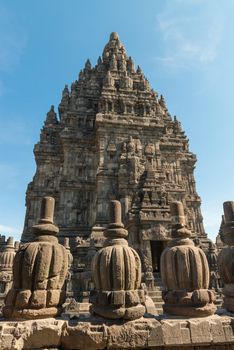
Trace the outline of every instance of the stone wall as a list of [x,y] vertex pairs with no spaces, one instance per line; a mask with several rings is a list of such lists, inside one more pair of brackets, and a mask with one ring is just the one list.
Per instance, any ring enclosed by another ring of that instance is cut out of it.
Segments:
[[234,349],[234,317],[214,315],[206,318],[183,319],[163,318],[154,317],[150,318],[142,318],[136,321],[123,322],[119,321],[108,321],[96,318],[85,319],[81,319],[70,321],[59,319],[49,319],[15,322],[0,321],[0,346],[1,350],[8,350],[57,349],[70,350],[123,349],[155,349],[160,350],[165,349],[169,350],[178,349],[190,350],[221,349]]

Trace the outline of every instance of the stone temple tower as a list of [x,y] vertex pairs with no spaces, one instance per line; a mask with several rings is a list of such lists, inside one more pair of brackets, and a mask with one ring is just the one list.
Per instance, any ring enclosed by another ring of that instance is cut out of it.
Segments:
[[160,255],[166,244],[171,239],[170,230],[171,220],[169,208],[170,201],[179,201],[183,203],[188,226],[199,244],[206,250],[208,246],[208,240],[204,230],[200,208],[201,201],[195,189],[194,170],[197,157],[189,151],[188,140],[178,120],[169,114],[164,98],[153,91],[139,66],[135,68],[132,58],[127,55],[117,33],[112,33],[102,55],[94,67],[87,61],[78,78],[72,83],[70,88],[66,85],[62,93],[62,98],[58,108],[58,117],[52,105],[40,134],[40,140],[35,146],[34,151],[37,168],[33,180],[28,186],[26,198],[26,215],[22,241],[29,241],[32,237],[31,228],[40,218],[40,204],[43,196],[51,196],[56,199],[55,220],[60,229],[59,236],[61,240],[69,236],[75,260],[78,264],[84,264],[87,258],[88,242],[92,241],[92,247],[102,245],[102,233],[108,222],[108,207],[110,200],[117,199],[122,203],[123,221],[129,232],[129,244],[137,249],[146,265],[151,265],[153,271],[160,271]]

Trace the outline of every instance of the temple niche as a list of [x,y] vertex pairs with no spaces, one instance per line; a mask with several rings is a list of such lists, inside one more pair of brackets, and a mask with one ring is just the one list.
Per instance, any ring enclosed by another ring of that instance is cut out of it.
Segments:
[[163,250],[171,239],[171,226],[170,203],[177,200],[183,204],[187,225],[191,233],[191,239],[198,239],[205,253],[209,250],[209,240],[204,230],[200,206],[201,201],[196,189],[194,175],[196,156],[189,151],[189,144],[180,122],[170,115],[163,96],[159,96],[150,86],[140,67],[135,68],[133,59],[128,56],[117,34],[112,32],[101,56],[94,67],[87,61],[78,78],[72,83],[70,88],[66,85],[63,91],[57,114],[53,106],[47,114],[45,122],[41,131],[40,140],[34,147],[36,166],[36,172],[32,181],[28,186],[26,197],[26,214],[22,242],[31,241],[34,237],[30,228],[37,223],[40,216],[40,202],[45,195],[55,197],[55,221],[60,229],[58,237],[63,244],[65,238],[69,238],[73,260],[72,284],[78,295],[81,289],[92,289],[93,283],[90,278],[90,264],[86,254],[91,254],[101,248],[104,240],[103,233],[109,222],[108,206],[111,200],[119,200],[122,206],[122,220],[129,233],[128,239],[129,245],[135,249],[141,257],[146,281],[148,276],[160,277],[160,258]]

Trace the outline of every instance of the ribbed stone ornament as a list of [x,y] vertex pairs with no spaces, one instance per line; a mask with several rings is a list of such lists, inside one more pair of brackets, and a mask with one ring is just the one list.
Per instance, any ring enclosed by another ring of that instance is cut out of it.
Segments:
[[91,292],[91,296],[90,300],[93,304],[90,310],[93,314],[112,319],[136,319],[142,316],[145,312],[145,294],[144,290],[140,289],[141,279],[141,264],[140,259],[135,250],[128,246],[126,239],[128,232],[123,227],[121,219],[121,205],[119,201],[113,200],[110,204],[110,223],[105,233],[106,239],[104,247],[94,257],[92,263],[92,270],[95,286],[95,290]]
[[7,240],[7,241],[2,253],[0,255],[0,270],[3,271],[10,271],[12,268],[15,255],[15,252],[14,241],[13,237],[9,237]]
[[165,313],[181,316],[196,317],[201,317],[211,315],[217,310],[213,303],[215,296],[213,292],[208,290],[209,282],[209,266],[204,252],[199,248],[194,246],[193,241],[189,238],[191,234],[187,228],[182,202],[175,201],[170,204],[171,215],[172,219],[172,241],[162,254],[161,259],[161,272],[163,284],[166,288],[163,297],[165,303],[163,307]]
[[224,307],[230,312],[234,312],[234,267],[233,269],[234,263],[234,201],[228,201],[223,203],[224,213],[224,223],[222,231],[222,236],[221,238],[223,242],[227,246],[223,248],[218,257],[218,265],[220,276],[223,281],[224,285],[223,291],[224,297]]
[[15,254],[14,240],[13,237],[9,237],[4,247],[2,252],[0,254],[0,289],[1,297],[5,297],[7,293],[11,287],[12,283],[12,270]]
[[68,255],[65,247],[59,244],[55,236],[59,229],[53,224],[54,200],[52,197],[44,197],[42,201],[41,210],[41,218],[38,225],[33,226],[32,229],[36,237],[33,242],[22,244],[16,254],[13,266],[13,285],[6,297],[3,312],[4,316],[8,318],[23,319],[51,317],[58,316],[65,298],[65,292],[63,288],[68,266]]

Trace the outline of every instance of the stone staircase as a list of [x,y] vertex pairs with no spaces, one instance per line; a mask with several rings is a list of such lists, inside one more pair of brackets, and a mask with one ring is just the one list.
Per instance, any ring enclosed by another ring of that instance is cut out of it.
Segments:
[[163,310],[162,306],[164,303],[162,296],[163,286],[161,278],[159,274],[154,274],[155,279],[154,284],[154,289],[152,290],[148,290],[148,294],[149,296],[153,301],[155,305],[155,307],[159,315],[163,314]]
[[[162,292],[164,287],[163,286],[161,278],[159,273],[154,273],[154,289],[152,290],[148,290],[148,294],[149,296],[153,301],[155,305],[155,307],[159,315],[163,314],[163,310],[162,306],[164,303],[163,299],[162,298]],[[216,291],[216,298],[215,305],[216,305],[218,309],[222,308],[223,300],[222,290],[218,294]]]

